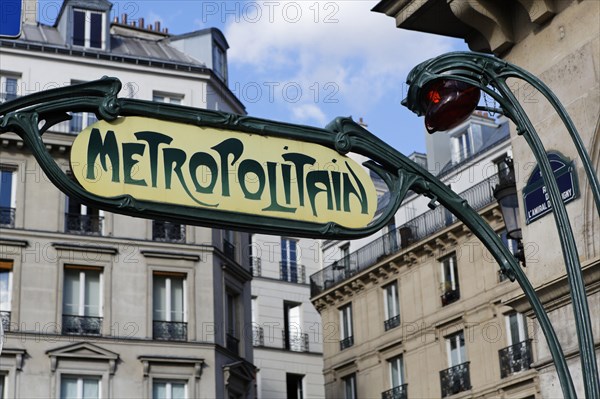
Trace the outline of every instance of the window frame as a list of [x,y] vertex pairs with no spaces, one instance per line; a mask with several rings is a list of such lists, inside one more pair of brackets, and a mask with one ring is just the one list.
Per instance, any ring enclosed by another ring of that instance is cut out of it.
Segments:
[[[398,282],[394,281],[382,287],[384,304],[384,316],[386,321],[392,318],[400,315],[399,293],[398,290]],[[394,311],[395,309],[394,315],[390,314],[389,293],[389,289],[392,289],[392,299],[395,301],[391,304]]]
[[358,399],[357,392],[357,378],[356,373],[351,373],[341,378],[343,382],[344,399]]
[[[468,361],[468,357],[466,351],[466,342],[463,329],[453,334],[449,335],[445,337],[447,355],[448,367],[450,368],[455,367]],[[452,343],[456,344],[457,361],[458,362],[454,363],[452,357]]]
[[[404,366],[403,355],[398,355],[388,360],[390,388],[391,389],[404,385],[405,381],[404,372]],[[394,386],[394,363],[398,361],[399,367],[397,372],[397,376],[399,380],[399,384]]]
[[152,102],[156,102],[179,105],[184,105],[185,95],[181,94],[164,92],[160,91],[152,91]]
[[84,399],[83,394],[83,384],[84,380],[96,380],[98,389],[98,394],[97,398],[100,399],[102,398],[102,376],[92,375],[73,374],[65,373],[61,373],[60,375],[58,391],[60,399],[64,397],[62,396],[63,380],[66,378],[71,379],[75,379],[77,384],[77,395],[76,399]]
[[[15,74],[3,71],[0,75],[0,103],[12,100],[20,96],[21,76],[20,74]],[[8,89],[7,80],[9,79],[13,79],[16,81],[14,85],[15,89],[14,93],[9,93]],[[8,99],[8,95],[14,95],[14,97]]]
[[[187,282],[187,273],[171,272],[166,272],[155,270],[152,274],[152,320],[157,321],[172,322],[171,317],[172,319],[171,293],[172,279],[182,279],[182,321],[178,321],[176,322],[188,323],[188,310],[187,299],[188,295]],[[155,285],[155,278],[165,278],[165,299],[164,312],[166,320],[157,320],[154,315],[156,311],[155,304],[156,306],[156,293],[154,289]]]
[[[523,313],[516,312],[512,312],[505,315],[506,330],[507,332],[507,345],[510,346],[518,344],[528,339],[528,331],[526,319]],[[517,325],[517,331],[516,331],[519,341],[514,343],[513,338],[513,330],[510,318],[514,316],[516,317]]]
[[[72,27],[71,42],[73,46],[101,50],[106,50],[106,13],[102,11],[92,10],[87,10],[74,7],[72,10]],[[92,46],[91,43],[92,19],[92,14],[99,15],[101,23],[100,30],[100,47]],[[84,33],[83,40],[83,44],[75,44],[75,32],[76,28],[75,23],[75,12],[83,13]]]
[[351,302],[339,308],[340,320],[340,343],[351,338],[352,342],[343,348],[340,348],[341,350],[353,346],[354,343],[353,326],[352,303]]
[[[172,399],[173,396],[172,387],[173,384],[182,384],[184,387],[184,399],[188,399],[189,397],[188,382],[190,381],[182,379],[158,378],[152,378],[151,385],[151,399],[159,399],[154,396],[154,392],[155,384],[159,384],[162,383],[166,384],[165,389],[167,394],[165,398],[159,398],[162,399]],[[168,387],[171,386],[171,390],[169,392]]]

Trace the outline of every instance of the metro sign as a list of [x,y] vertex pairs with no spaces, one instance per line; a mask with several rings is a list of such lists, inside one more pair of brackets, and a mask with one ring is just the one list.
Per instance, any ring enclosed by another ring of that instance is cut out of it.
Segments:
[[21,34],[22,13],[23,9],[22,4],[22,0],[0,0],[0,38],[18,38]]

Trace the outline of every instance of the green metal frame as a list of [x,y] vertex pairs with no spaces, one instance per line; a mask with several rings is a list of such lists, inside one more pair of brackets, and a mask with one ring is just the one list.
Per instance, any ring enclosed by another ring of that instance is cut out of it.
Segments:
[[[517,126],[517,133],[522,136],[530,147],[540,168],[544,183],[548,190],[561,244],[572,300],[580,353],[582,371],[586,398],[600,398],[600,382],[594,346],[590,314],[577,248],[567,213],[543,145],[534,127],[521,105],[508,86],[507,79],[514,78],[527,82],[547,99],[561,118],[578,152],[588,179],[598,212],[600,215],[600,185],[589,156],[571,119],[557,98],[546,85],[530,73],[514,65],[490,55],[470,52],[456,52],[442,55],[424,62],[415,67],[408,76],[409,92],[403,104],[420,116],[426,112],[420,100],[423,90],[430,81],[442,78],[461,81],[479,88],[500,104],[501,110],[485,106],[478,108],[494,112],[500,111],[512,120]],[[565,397],[575,399],[576,395],[564,355],[541,304],[536,304],[538,300],[534,290],[522,286],[526,276],[519,270],[513,270],[526,295],[530,301],[546,337],[557,371]]]
[[[565,397],[575,398],[576,394],[559,341],[546,313],[531,284],[515,259],[495,232],[469,204],[438,179],[349,118],[337,118],[323,129],[219,112],[117,97],[121,84],[116,78],[105,78],[93,82],[36,93],[0,105],[0,133],[16,132],[31,150],[50,180],[65,193],[89,204],[113,212],[139,217],[168,220],[180,223],[242,230],[272,234],[334,239],[351,239],[369,236],[384,227],[396,212],[410,189],[431,199],[430,208],[442,204],[469,228],[482,242],[497,261],[503,273],[520,284],[537,317],[550,349]],[[107,198],[88,193],[66,175],[49,154],[42,140],[42,134],[55,124],[70,119],[68,112],[94,112],[99,119],[113,120],[120,116],[142,116],[177,122],[277,137],[322,145],[344,154],[352,151],[371,159],[363,164],[382,177],[392,194],[389,204],[366,228],[351,229],[332,223],[316,223],[142,201],[126,196]],[[516,124],[519,132],[532,148],[548,187],[563,249],[574,307],[587,397],[600,397],[589,311],[572,231],[554,178],[543,147],[531,123],[517,100],[507,87],[506,79],[513,77],[524,79],[548,98],[565,123],[579,153],[590,182],[597,207],[600,211],[600,185],[587,154],[571,120],[550,90],[531,74],[492,56],[475,53],[449,53],[418,65],[408,77],[409,91],[404,104],[419,115],[423,114],[420,103],[421,90],[430,81],[442,77],[464,81],[480,88],[501,104],[502,109]]]

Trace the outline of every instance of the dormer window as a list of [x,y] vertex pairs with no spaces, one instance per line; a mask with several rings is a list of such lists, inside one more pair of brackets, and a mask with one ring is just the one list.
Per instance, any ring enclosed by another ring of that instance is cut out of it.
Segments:
[[103,13],[94,11],[74,9],[73,12],[73,45],[90,48],[105,49],[105,19]]
[[220,78],[225,82],[227,82],[227,63],[225,50],[220,46],[214,42],[213,47],[213,69],[216,74]]

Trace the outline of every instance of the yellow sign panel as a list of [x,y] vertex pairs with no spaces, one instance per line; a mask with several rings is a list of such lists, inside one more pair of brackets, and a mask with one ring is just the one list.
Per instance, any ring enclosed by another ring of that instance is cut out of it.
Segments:
[[319,223],[333,222],[349,228],[365,228],[372,220],[376,211],[377,198],[373,182],[363,168],[351,159],[323,146],[317,144],[214,128],[196,126],[141,117],[122,117],[112,122],[100,121],[86,128],[74,141],[71,153],[71,166],[76,179],[88,192],[104,197],[130,195],[139,200],[273,217]]

